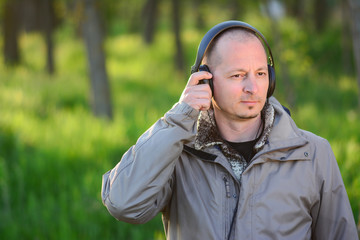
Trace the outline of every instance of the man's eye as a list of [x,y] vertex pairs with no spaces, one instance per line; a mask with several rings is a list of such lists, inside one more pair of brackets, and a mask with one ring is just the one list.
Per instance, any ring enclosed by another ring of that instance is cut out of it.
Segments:
[[235,74],[231,77],[236,78],[243,78],[247,75],[245,74]]
[[264,72],[259,72],[258,75],[261,76],[265,76],[267,74]]

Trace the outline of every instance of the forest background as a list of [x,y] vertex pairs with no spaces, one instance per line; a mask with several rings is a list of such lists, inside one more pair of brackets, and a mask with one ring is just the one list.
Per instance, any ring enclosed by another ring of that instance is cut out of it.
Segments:
[[355,0],[173,0],[118,0],[0,0],[0,47],[2,51],[0,58],[0,239],[165,239],[160,215],[144,225],[132,225],[116,221],[102,204],[100,195],[102,174],[115,166],[123,154],[141,134],[177,102],[189,76],[199,42],[208,29],[219,22],[232,19],[245,21],[259,29],[268,39],[274,56],[277,74],[276,97],[291,110],[293,118],[299,127],[313,132],[329,140],[336,155],[357,223],[360,212],[360,110],[359,92],[360,80],[360,2]]

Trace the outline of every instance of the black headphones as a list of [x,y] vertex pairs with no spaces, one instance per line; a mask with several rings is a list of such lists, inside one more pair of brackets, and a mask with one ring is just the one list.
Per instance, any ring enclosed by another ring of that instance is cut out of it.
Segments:
[[[201,65],[204,55],[212,41],[221,33],[231,28],[241,28],[246,29],[251,31],[261,39],[266,46],[269,54],[268,72],[269,74],[269,86],[267,94],[268,99],[272,95],[275,89],[276,82],[275,79],[275,71],[274,62],[271,50],[269,45],[264,36],[255,28],[248,24],[244,22],[238,21],[226,21],[216,25],[207,32],[204,36],[199,45],[197,54],[196,59],[194,64],[191,68],[191,74],[198,71],[206,71],[210,72],[206,65]],[[213,93],[213,87],[212,78],[208,82],[211,88]]]

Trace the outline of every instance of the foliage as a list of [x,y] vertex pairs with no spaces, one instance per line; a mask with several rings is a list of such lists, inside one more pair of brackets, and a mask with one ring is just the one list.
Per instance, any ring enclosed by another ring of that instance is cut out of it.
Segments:
[[[0,64],[0,239],[164,239],[160,216],[144,225],[135,226],[115,221],[102,205],[100,195],[102,174],[113,167],[124,153],[148,127],[166,112],[178,99],[185,84],[186,77],[176,71],[172,63],[173,47],[170,33],[163,31],[156,36],[155,44],[149,47],[144,46],[140,34],[113,35],[106,40],[107,67],[111,81],[115,117],[112,122],[94,118],[88,104],[89,87],[84,50],[80,40],[73,39],[71,31],[64,26],[56,36],[58,74],[51,77],[42,72],[44,61],[41,57],[45,55],[44,43],[38,34],[22,35],[21,42],[25,64],[16,68],[6,68]],[[288,19],[279,27],[284,44],[280,55],[285,61],[290,73],[290,81],[296,92],[296,106],[292,109],[292,115],[299,127],[309,130],[329,140],[337,158],[356,218],[358,216],[360,200],[360,176],[356,173],[360,166],[360,137],[359,114],[356,110],[357,91],[355,77],[341,74],[330,57],[324,57],[340,39],[338,35],[328,32],[314,40],[294,20]],[[196,47],[202,34],[190,27],[183,32],[188,66],[193,63]],[[286,80],[279,78],[276,96],[280,99],[285,99],[286,91],[280,86]],[[265,20],[249,14],[244,20],[259,23]]]
[[[110,51],[108,66],[111,77],[115,97],[114,101],[117,108],[115,120],[110,122],[94,118],[88,105],[88,85],[81,45],[75,41],[58,42],[59,54],[59,74],[51,78],[42,73],[42,62],[30,57],[36,55],[35,49],[42,49],[42,44],[38,35],[26,35],[22,41],[25,52],[25,65],[14,69],[7,69],[1,66],[0,102],[1,106],[0,133],[0,207],[0,235],[2,239],[141,239],[141,236],[159,236],[163,228],[158,218],[143,226],[135,228],[128,224],[116,222],[102,205],[100,197],[101,181],[102,174],[114,166],[124,152],[146,128],[177,100],[179,82],[170,82],[164,87],[158,79],[169,79],[171,72],[153,72],[160,66],[153,66],[147,62],[153,59],[154,64],[164,64],[166,57],[162,51],[147,50],[141,47],[141,40],[137,35],[110,39],[107,46],[111,49],[120,44],[126,53],[122,55],[118,52]],[[151,98],[154,92],[159,97]],[[159,44],[156,49],[162,49]]]

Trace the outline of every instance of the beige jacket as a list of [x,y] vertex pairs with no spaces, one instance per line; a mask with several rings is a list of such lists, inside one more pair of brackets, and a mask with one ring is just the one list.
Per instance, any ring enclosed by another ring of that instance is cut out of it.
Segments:
[[219,145],[211,144],[204,148],[195,147],[195,141],[199,112],[184,103],[177,104],[138,139],[137,143],[126,152],[115,168],[104,174],[103,178],[102,195],[103,203],[117,220],[133,223],[145,223],[162,211],[166,235],[168,239],[200,240],[239,239],[333,239],[358,240],[355,223],[347,195],[335,157],[327,141],[311,133],[298,129],[293,121],[283,109],[273,96],[269,101],[276,111],[272,128],[263,145],[253,158],[250,164],[243,169],[239,181]]

